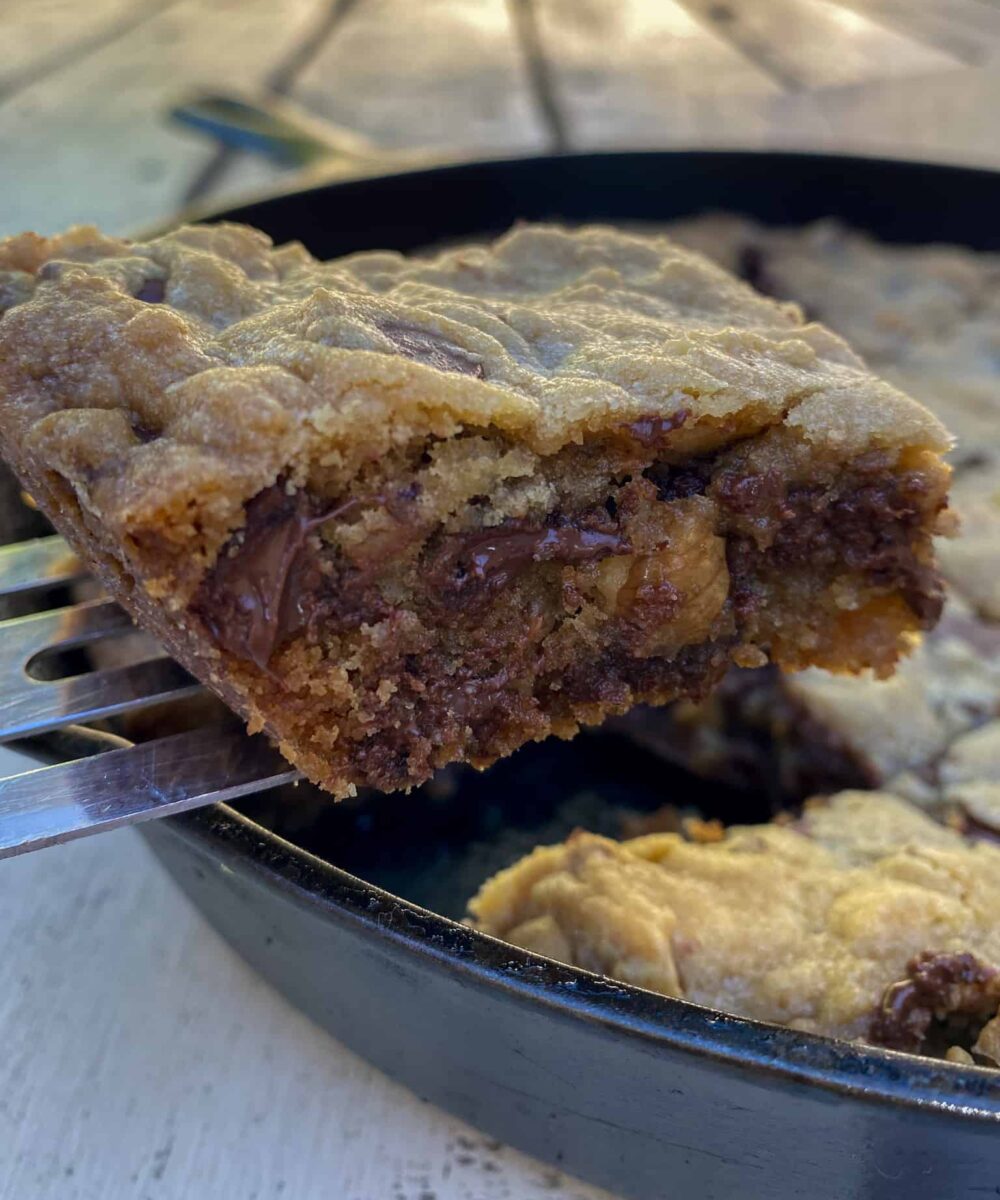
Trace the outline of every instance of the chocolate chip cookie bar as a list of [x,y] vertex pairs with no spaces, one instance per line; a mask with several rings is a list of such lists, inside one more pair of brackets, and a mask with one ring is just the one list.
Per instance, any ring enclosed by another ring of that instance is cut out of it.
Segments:
[[731,828],[718,841],[689,841],[679,834],[656,833],[620,843],[582,832],[560,845],[540,848],[487,882],[469,907],[479,929],[516,945],[615,979],[721,1010],[808,1031],[971,1063],[1000,1066],[1000,932],[995,916],[1000,899],[1000,846],[937,824],[913,805],[890,793],[848,791],[808,806],[798,821]]
[[707,694],[732,662],[889,673],[916,633],[937,621],[942,595],[931,547],[945,507],[947,434],[926,409],[868,371],[842,340],[662,236],[526,225],[490,245],[462,246],[425,259],[378,251],[327,263],[242,226],[189,227],[141,244],[82,229],[49,239],[24,234],[0,245],[0,445],[27,489],[135,618],[319,784],[341,796],[357,787],[408,788],[452,760],[484,765],[524,743],[648,702]]

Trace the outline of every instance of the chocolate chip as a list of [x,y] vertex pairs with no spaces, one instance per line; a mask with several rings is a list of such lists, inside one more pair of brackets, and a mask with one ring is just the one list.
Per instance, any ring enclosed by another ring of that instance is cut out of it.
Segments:
[[[933,1023],[946,1021],[957,1016],[982,1025],[994,1015],[1000,1002],[1000,979],[996,970],[968,953],[942,953],[924,952],[908,962],[907,977],[887,987],[873,1016],[869,1031],[869,1041],[890,1048],[915,1052],[924,1049]],[[955,1037],[950,1032],[946,1040],[953,1044]]]
[[140,443],[147,444],[155,440],[159,435],[158,431],[145,423],[135,415],[131,415],[129,424]]
[[352,499],[323,510],[303,491],[289,497],[280,482],[258,494],[248,503],[242,539],[223,552],[194,600],[193,608],[201,615],[217,643],[231,653],[265,669],[276,649],[308,624],[310,599],[319,573],[316,559],[303,555],[309,533],[330,518],[344,515],[360,503]]
[[986,823],[964,809],[959,816],[960,830],[963,835],[973,841],[983,841],[995,844],[1000,844],[1000,829]]
[[770,294],[771,289],[766,278],[764,256],[760,247],[748,243],[742,247],[739,253],[736,269],[738,275],[758,291],[765,294]]
[[704,494],[711,476],[713,467],[709,459],[688,464],[685,468],[674,467],[665,463],[655,463],[644,471],[643,475],[653,483],[657,490],[658,499],[667,502]]
[[485,375],[483,364],[478,357],[462,347],[456,345],[439,333],[404,322],[388,320],[378,324],[378,328],[404,356],[440,370],[465,374],[482,379]]
[[166,293],[166,281],[160,278],[154,277],[145,281],[135,294],[135,299],[148,303],[159,303],[164,300]]
[[720,478],[715,489],[721,503],[734,513],[779,523],[793,515],[786,503],[787,483],[777,471],[766,471],[761,473],[726,472]]
[[578,527],[567,524],[538,527],[532,529],[501,527],[488,531],[453,535],[447,540],[431,574],[436,585],[444,595],[479,585],[487,591],[500,590],[531,564],[540,562],[581,563],[630,551],[627,539],[619,533]]

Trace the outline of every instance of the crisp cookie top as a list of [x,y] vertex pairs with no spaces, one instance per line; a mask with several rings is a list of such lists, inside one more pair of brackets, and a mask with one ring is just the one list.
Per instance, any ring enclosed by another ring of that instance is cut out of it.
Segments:
[[871,450],[946,449],[949,439],[936,418],[893,387],[869,374],[847,345],[820,325],[804,324],[798,309],[760,296],[716,266],[664,237],[638,236],[608,228],[522,227],[490,245],[467,245],[424,260],[378,251],[321,264],[296,243],[275,249],[265,235],[244,226],[185,227],[147,243],[129,243],[84,227],[48,240],[28,233],[0,244],[0,303],[9,308],[0,325],[0,412],[11,440],[70,481],[81,503],[119,537],[147,528],[172,530],[181,510],[201,525],[235,528],[245,501],[284,474],[299,483],[322,461],[328,484],[352,480],[361,465],[415,438],[489,426],[543,454],[639,418],[687,415],[670,440],[671,451],[703,453],[784,421],[820,454],[838,460]]
[[670,224],[666,233],[747,279],[765,293],[802,304],[807,312],[836,330],[876,370],[908,394],[927,404],[961,442],[956,462],[988,445],[995,446],[1000,415],[1000,256],[959,246],[886,244],[831,219],[800,227],[766,227],[742,216],[711,214]]
[[868,362],[906,364],[933,374],[940,363],[951,375],[961,356],[961,375],[996,376],[1000,331],[1000,256],[953,245],[887,244],[829,218],[801,227],[766,227],[744,217],[728,214],[711,214],[670,224],[666,231],[681,243],[750,278],[768,295],[791,297],[835,328]]

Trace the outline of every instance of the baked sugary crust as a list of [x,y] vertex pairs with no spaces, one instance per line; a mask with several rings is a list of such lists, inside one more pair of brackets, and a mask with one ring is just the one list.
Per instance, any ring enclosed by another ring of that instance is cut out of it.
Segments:
[[941,1053],[969,1062],[968,1051],[1000,1066],[1000,931],[995,916],[1000,899],[1000,847],[965,839],[890,793],[845,792],[808,808],[797,823],[734,827],[716,842],[690,842],[676,834],[652,834],[621,843],[586,833],[576,833],[563,845],[541,848],[489,881],[469,905],[478,928],[512,943],[601,974],[721,1010],[838,1037],[869,1040],[902,1049]]
[[843,341],[668,240],[601,228],[521,227],[490,246],[465,246],[425,260],[380,251],[321,264],[295,244],[276,249],[256,230],[221,225],[187,228],[140,245],[79,228],[52,240],[25,235],[0,245],[0,438],[6,455],[34,495],[138,619],[257,726],[266,725],[310,776],[340,794],[359,783],[406,787],[455,757],[483,764],[523,742],[632,705],[706,691],[729,658],[888,672],[913,630],[933,624],[939,601],[928,541],[944,503],[946,432],[928,411],[867,371]]
[[959,441],[954,460],[958,466],[992,448],[994,458],[1000,453],[1000,257],[958,246],[886,244],[831,219],[800,227],[767,227],[731,214],[714,214],[671,224],[669,235],[722,264],[770,296],[801,304],[805,311],[843,336],[871,367],[932,409]]
[[708,452],[781,423],[840,459],[874,450],[947,449],[947,434],[931,414],[867,372],[846,345],[818,325],[804,325],[796,308],[768,300],[665,238],[645,239],[609,229],[523,228],[490,247],[463,247],[426,261],[378,252],[320,264],[295,244],[276,249],[256,230],[224,225],[186,228],[141,246],[80,229],[56,239],[17,238],[0,249],[0,270],[11,272],[6,288],[19,302],[6,319],[0,380],[11,437],[60,471],[115,535],[129,536],[151,524],[169,540],[177,507],[191,518],[180,531],[185,557],[164,580],[181,588],[190,575],[191,524],[203,524],[198,549],[209,559],[241,519],[245,502],[285,472],[297,483],[325,456],[331,487],[350,485],[362,463],[417,435],[449,436],[459,427],[495,427],[541,455],[652,414],[668,419],[683,408],[691,414],[670,442],[676,455]]

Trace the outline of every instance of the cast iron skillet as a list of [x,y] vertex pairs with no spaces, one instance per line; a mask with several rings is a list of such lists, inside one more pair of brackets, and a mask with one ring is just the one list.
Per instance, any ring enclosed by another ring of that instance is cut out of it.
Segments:
[[[530,747],[484,774],[454,771],[409,798],[380,797],[331,808],[310,789],[258,798],[241,813],[224,805],[142,827],[153,849],[206,916],[251,964],[336,1037],[421,1095],[505,1141],[630,1198],[765,1198],[769,1200],[897,1197],[932,1200],[1000,1195],[1000,1074],[842,1043],[725,1015],[618,984],[519,951],[459,925],[463,902],[487,875],[539,841],[557,840],[577,824],[617,833],[623,810],[646,810],[668,801],[733,816],[732,798],[657,763],[609,735]],[[299,238],[321,257],[374,247],[411,248],[502,229],[518,219],[662,220],[707,209],[741,210],[771,222],[796,223],[831,214],[889,240],[954,242],[1000,250],[1000,173],[847,157],[701,152],[573,156],[455,166],[361,181],[316,186],[261,200],[218,216],[252,222],[279,240]]]

